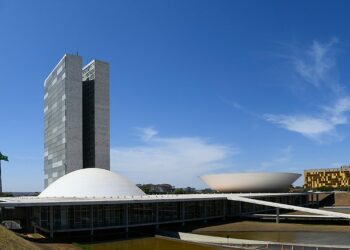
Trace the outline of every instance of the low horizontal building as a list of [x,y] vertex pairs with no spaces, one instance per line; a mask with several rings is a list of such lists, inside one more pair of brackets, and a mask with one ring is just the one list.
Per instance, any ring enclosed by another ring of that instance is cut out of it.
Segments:
[[350,166],[343,166],[339,168],[310,169],[304,170],[304,187],[308,189],[314,189],[327,187],[328,188],[335,188],[350,187]]
[[[186,223],[193,221],[205,221],[211,219],[216,219],[230,217],[237,217],[243,214],[258,213],[275,209],[268,206],[239,201],[231,200],[230,194],[186,194],[184,195],[155,195],[133,196],[105,197],[48,198],[40,197],[26,197],[6,198],[0,199],[1,216],[3,220],[12,220],[20,222],[21,227],[29,231],[38,230],[49,233],[52,238],[54,233],[62,233],[80,231],[90,232],[92,235],[95,230],[118,229],[123,229],[127,230],[132,227],[151,226],[153,225],[157,227],[163,224]],[[308,206],[312,204],[309,198],[309,193],[274,193],[270,194],[242,194],[238,197],[253,199],[270,202],[300,206]],[[233,194],[233,198],[237,199],[237,194]]]
[[49,233],[52,238],[55,233],[62,233],[84,231],[93,234],[95,230],[123,229],[127,230],[132,227],[151,226],[158,227],[163,224],[186,223],[193,221],[203,221],[214,219],[239,216],[243,214],[255,213],[278,208],[286,209],[312,205],[314,201],[311,193],[293,193],[217,194],[155,195],[146,195],[137,187],[124,177],[113,172],[97,168],[88,168],[73,172],[62,177],[52,184],[37,197],[14,197],[0,198],[1,221],[18,220],[21,226],[29,231],[38,230]]

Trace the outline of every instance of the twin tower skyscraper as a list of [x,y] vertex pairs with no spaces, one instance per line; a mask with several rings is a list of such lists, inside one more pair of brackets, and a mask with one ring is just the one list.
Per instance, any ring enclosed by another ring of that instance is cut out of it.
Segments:
[[57,179],[70,172],[80,169],[97,167],[110,170],[110,108],[109,85],[109,64],[95,59],[82,68],[82,58],[77,55],[70,55],[66,54],[59,62],[46,79],[44,83],[44,182],[45,188]]

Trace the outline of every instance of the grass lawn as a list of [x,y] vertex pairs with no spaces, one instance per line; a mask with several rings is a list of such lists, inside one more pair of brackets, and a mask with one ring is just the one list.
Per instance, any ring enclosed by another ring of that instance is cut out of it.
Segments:
[[2,226],[0,226],[0,249],[15,250],[19,250],[23,249],[28,250],[37,250],[41,248],[32,243],[24,239],[17,235],[13,232],[9,230],[8,230]]

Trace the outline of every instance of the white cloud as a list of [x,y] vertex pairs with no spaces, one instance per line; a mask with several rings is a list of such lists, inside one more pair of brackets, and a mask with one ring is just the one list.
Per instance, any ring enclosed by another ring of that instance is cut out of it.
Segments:
[[[153,134],[145,140],[142,145],[130,147],[115,147],[111,149],[111,166],[114,171],[123,173],[135,182],[142,183],[167,183],[179,186],[188,186],[205,187],[198,177],[202,174],[218,171],[229,166],[232,166],[231,157],[239,152],[234,147],[211,143],[207,140],[199,137],[164,137],[156,136],[159,132],[152,128],[153,133],[147,133],[151,130],[143,130],[148,134]],[[139,135],[143,138],[143,135]]]
[[350,109],[350,97],[345,97],[338,99],[336,103],[331,107],[324,107],[325,112],[329,115],[332,122],[332,123],[337,125],[340,124],[347,124],[348,122],[346,114]]
[[321,43],[318,41],[314,41],[311,47],[304,53],[300,57],[295,57],[293,61],[295,68],[296,72],[306,81],[312,84],[317,87],[320,87],[323,83],[333,88],[335,87],[338,88],[337,84],[334,81],[330,75],[330,71],[335,65],[335,58],[334,47],[339,41],[335,38],[327,43]]
[[[348,124],[348,115],[347,113],[350,109],[350,96],[344,93],[344,86],[338,82],[333,70],[336,65],[336,50],[335,46],[339,41],[335,38],[326,43],[322,43],[315,40],[310,48],[297,56],[292,57],[295,70],[304,81],[310,83],[320,91],[319,94],[325,94],[335,104],[322,107],[312,114],[303,112],[303,113],[289,115],[287,114],[266,114],[262,117],[266,120],[290,131],[299,133],[306,137],[322,142],[326,135],[332,138],[339,138],[337,131],[337,126]],[[326,87],[326,90],[321,87]]]
[[137,128],[138,132],[139,132],[138,134],[141,138],[142,140],[147,141],[151,139],[158,134],[158,131],[155,130],[154,127],[146,127],[144,128]]
[[339,99],[338,99],[334,105],[330,106],[323,107],[323,110],[317,115],[279,115],[267,114],[264,116],[266,120],[270,122],[278,125],[290,131],[296,132],[301,134],[306,137],[320,141],[322,140],[322,136],[327,135],[337,136],[336,131],[336,127],[339,125],[343,125],[348,124],[347,113],[350,109],[350,97],[344,97]]
[[334,129],[333,124],[329,121],[321,118],[313,117],[302,115],[278,115],[266,114],[265,117],[267,121],[277,124],[286,129],[290,131],[296,132],[310,138],[316,139],[324,133],[328,133]]

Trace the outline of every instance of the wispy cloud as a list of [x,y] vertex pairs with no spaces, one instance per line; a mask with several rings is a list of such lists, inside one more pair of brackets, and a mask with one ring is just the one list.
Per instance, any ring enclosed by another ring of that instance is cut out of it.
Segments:
[[338,38],[333,38],[327,43],[322,43],[318,41],[314,41],[310,48],[306,51],[299,54],[299,56],[294,57],[293,63],[296,71],[305,81],[310,83],[316,87],[319,87],[323,84],[330,86],[331,88],[338,89],[338,84],[334,80],[333,76],[331,76],[331,72],[332,68],[336,65],[335,54],[335,46],[338,42]]
[[158,134],[158,131],[155,130],[153,126],[149,126],[151,127],[140,128],[136,128],[138,132],[138,134],[142,140],[147,141],[148,141]]
[[218,171],[232,165],[232,157],[239,152],[235,147],[212,143],[207,139],[199,137],[160,137],[157,130],[148,128],[142,129],[139,128],[138,131],[144,131],[138,135],[143,141],[142,145],[130,147],[114,147],[111,151],[111,166],[113,171],[122,172],[136,182],[169,183],[178,186],[204,186],[202,182],[199,180],[198,176],[205,173]]
[[312,117],[304,115],[280,115],[267,114],[265,117],[267,121],[277,124],[286,129],[290,131],[296,132],[313,139],[318,139],[322,134],[331,132],[334,128],[334,123],[333,125],[331,121],[316,117]]
[[[311,113],[304,112],[295,114],[266,114],[262,116],[266,121],[270,122],[290,131],[299,133],[306,137],[322,143],[325,136],[330,136],[333,138],[341,138],[336,130],[339,125],[344,125],[348,124],[348,111],[350,111],[350,97],[344,91],[344,86],[339,83],[331,70],[336,66],[336,50],[335,46],[339,40],[335,38],[326,43],[322,43],[318,41],[314,41],[310,48],[302,53],[298,53],[299,56],[292,57],[295,70],[304,82],[311,83],[314,88],[326,92],[332,100],[332,104],[324,105]],[[325,91],[323,87],[328,87]]]
[[218,95],[218,98],[224,103],[228,105],[241,112],[254,117],[260,118],[261,117],[257,114],[248,109],[240,104],[229,99],[221,95]]
[[350,97],[345,97],[337,100],[335,104],[331,106],[323,107],[321,112],[316,115],[307,115],[303,114],[291,115],[281,115],[267,114],[264,116],[267,121],[274,123],[290,131],[296,132],[302,134],[302,135],[315,140],[321,142],[323,136],[328,135],[335,136],[339,138],[336,132],[336,127],[339,125],[343,125],[348,124],[347,112],[350,111]]

